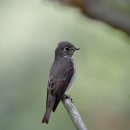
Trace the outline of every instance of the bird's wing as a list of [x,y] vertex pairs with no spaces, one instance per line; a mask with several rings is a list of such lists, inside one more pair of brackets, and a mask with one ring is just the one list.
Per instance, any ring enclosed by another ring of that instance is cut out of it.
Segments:
[[48,83],[48,89],[51,89],[51,94],[56,97],[55,102],[53,109],[53,111],[55,111],[57,106],[59,103],[67,88],[69,84],[74,73],[74,68],[72,59],[68,58],[64,58],[60,59],[61,60],[55,62],[52,67],[51,70],[50,75],[50,79]]

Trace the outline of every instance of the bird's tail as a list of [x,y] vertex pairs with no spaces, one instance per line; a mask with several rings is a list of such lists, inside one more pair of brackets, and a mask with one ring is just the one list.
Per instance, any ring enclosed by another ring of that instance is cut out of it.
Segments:
[[42,123],[44,123],[48,124],[51,112],[51,109],[48,108],[46,111],[42,120]]
[[57,97],[53,96],[52,95],[50,92],[48,94],[46,107],[46,111],[44,116],[42,120],[42,123],[44,123],[48,124],[51,112],[55,103],[55,98]]

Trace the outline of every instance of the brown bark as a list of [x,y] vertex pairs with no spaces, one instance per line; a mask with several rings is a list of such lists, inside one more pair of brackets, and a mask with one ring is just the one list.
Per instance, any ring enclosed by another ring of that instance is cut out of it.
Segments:
[[119,29],[125,32],[129,35],[130,35],[130,1],[128,0],[117,0],[119,1],[113,0],[58,0],[63,4],[73,6],[74,6],[80,9],[84,15],[93,19],[99,20],[104,22],[110,25],[115,28]]

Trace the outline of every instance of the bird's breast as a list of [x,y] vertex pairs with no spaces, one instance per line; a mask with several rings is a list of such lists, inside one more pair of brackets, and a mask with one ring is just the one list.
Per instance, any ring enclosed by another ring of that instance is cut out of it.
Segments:
[[76,77],[76,66],[75,61],[73,57],[71,57],[72,63],[73,61],[74,73],[68,86],[66,92],[67,92],[74,86],[74,82]]

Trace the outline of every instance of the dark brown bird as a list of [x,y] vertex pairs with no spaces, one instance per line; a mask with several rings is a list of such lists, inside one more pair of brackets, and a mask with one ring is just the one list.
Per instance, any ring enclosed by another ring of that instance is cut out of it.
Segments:
[[49,77],[47,90],[46,107],[46,111],[44,116],[42,120],[42,123],[46,123],[46,125],[49,121],[50,115],[52,110],[54,112],[56,109],[59,103],[66,91],[70,89],[75,78],[75,72],[76,70],[75,65],[74,58],[72,57],[74,52],[77,50],[79,50],[79,48],[77,48],[72,44],[71,43],[66,41],[63,41],[59,43],[55,51],[55,58],[51,68]]

